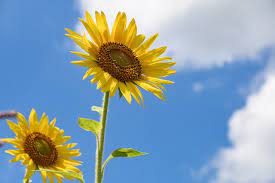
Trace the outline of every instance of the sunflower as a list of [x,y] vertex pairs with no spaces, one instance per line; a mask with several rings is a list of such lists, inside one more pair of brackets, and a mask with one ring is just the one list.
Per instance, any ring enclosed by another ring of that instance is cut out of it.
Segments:
[[150,50],[149,49],[158,36],[158,34],[155,34],[145,41],[145,36],[142,34],[137,34],[137,27],[134,19],[133,18],[127,27],[127,21],[126,14],[119,12],[116,17],[112,30],[109,30],[105,14],[97,12],[95,14],[96,21],[94,21],[90,14],[87,11],[85,15],[87,21],[80,19],[92,40],[88,39],[85,33],[81,35],[69,29],[65,29],[68,33],[66,35],[75,41],[79,47],[83,49],[86,53],[74,51],[72,53],[84,59],[82,60],[74,61],[71,63],[89,68],[83,77],[84,80],[93,74],[92,83],[97,83],[97,89],[101,89],[102,92],[110,92],[111,98],[118,91],[123,95],[129,104],[131,103],[132,97],[136,100],[138,104],[145,102],[139,88],[141,88],[152,93],[159,98],[164,100],[163,90],[165,90],[162,84],[173,84],[172,81],[162,79],[162,78],[175,73],[176,71],[169,68],[175,64],[175,62],[167,62],[172,59],[169,57],[159,57],[165,52],[167,47],[162,47]]
[[[26,166],[26,174],[24,178],[24,181],[28,180],[36,170],[40,170],[42,177],[44,183],[48,182],[47,181],[47,176],[51,183],[53,183],[55,177],[58,183],[62,183],[63,176],[59,174],[51,172],[46,172],[45,169],[56,171],[69,171],[78,173],[81,171],[75,166],[81,165],[81,162],[71,159],[72,158],[80,155],[79,149],[70,149],[76,146],[75,142],[70,144],[64,144],[72,137],[68,136],[63,136],[64,131],[60,129],[55,126],[56,119],[52,120],[49,125],[49,120],[45,113],[44,113],[39,121],[35,110],[33,109],[29,116],[29,124],[23,115],[19,113],[17,115],[18,124],[15,123],[9,120],[7,122],[11,130],[16,134],[16,138],[10,138],[2,139],[4,142],[12,144],[17,150],[7,150],[6,152],[16,157],[10,161],[13,162],[22,161],[22,164]],[[72,179],[69,176],[65,178]]]

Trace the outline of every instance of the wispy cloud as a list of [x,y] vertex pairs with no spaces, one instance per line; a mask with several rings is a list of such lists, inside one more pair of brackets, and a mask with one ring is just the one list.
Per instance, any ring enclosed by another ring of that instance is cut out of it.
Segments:
[[204,84],[200,82],[195,82],[194,84],[193,82],[192,89],[194,92],[198,93],[202,92],[205,88]]
[[248,60],[242,58],[247,58],[251,60],[257,59],[257,54],[264,48],[271,46],[275,44],[275,6],[273,0],[245,0],[241,1],[235,0],[152,0],[142,0],[138,1],[132,0],[116,0],[110,1],[102,0],[98,1],[84,0],[80,0],[79,5],[81,11],[89,10],[92,12],[96,10],[101,10],[105,11],[109,18],[109,20],[113,20],[117,11],[125,11],[131,17],[136,17],[141,33],[151,34],[155,32],[160,32],[160,37],[163,42],[158,41],[158,44],[169,44],[170,54],[173,55],[178,63],[177,66],[182,68],[184,67],[207,68],[215,66],[221,66],[227,63],[237,62],[243,60]]

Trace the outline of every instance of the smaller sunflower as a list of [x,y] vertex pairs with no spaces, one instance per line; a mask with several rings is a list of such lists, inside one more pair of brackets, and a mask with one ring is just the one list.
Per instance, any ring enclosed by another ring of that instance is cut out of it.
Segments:
[[97,89],[101,89],[102,92],[110,92],[111,98],[118,91],[124,96],[128,103],[131,103],[133,97],[137,102],[139,104],[144,101],[140,88],[145,90],[153,94],[164,101],[164,84],[173,84],[173,82],[162,78],[176,73],[177,72],[169,68],[177,63],[168,61],[173,58],[167,57],[160,57],[166,50],[166,46],[154,49],[149,49],[158,36],[158,33],[145,40],[145,35],[141,34],[137,34],[137,28],[135,19],[132,19],[127,27],[127,18],[125,13],[118,12],[113,27],[110,29],[108,25],[106,17],[104,13],[95,12],[95,21],[87,11],[86,14],[86,20],[80,19],[91,39],[89,39],[85,34],[81,35],[69,29],[65,30],[69,33],[65,35],[69,37],[81,48],[86,52],[71,52],[85,60],[74,61],[71,63],[89,68],[83,77],[85,79],[92,75],[91,83],[97,83]]
[[[80,173],[80,170],[75,167],[81,165],[81,162],[70,158],[80,156],[79,149],[70,149],[77,145],[76,143],[64,144],[72,137],[68,136],[64,136],[64,130],[59,129],[55,125],[57,119],[53,119],[49,124],[49,120],[46,114],[44,112],[39,122],[35,109],[32,110],[29,116],[29,123],[22,114],[18,113],[17,116],[18,124],[15,123],[9,120],[7,122],[11,130],[15,133],[16,137],[14,138],[10,138],[2,139],[3,142],[9,143],[18,149],[14,150],[7,150],[6,153],[10,154],[16,157],[9,162],[14,162],[21,161],[24,166],[26,166],[26,174],[23,180],[28,180],[32,176],[35,171],[40,169],[41,175],[44,183],[46,183],[48,177],[50,183],[54,183],[55,178],[58,183],[62,183],[64,176],[56,173],[43,171],[46,169],[56,171],[70,171]],[[71,177],[65,175],[65,178],[71,179]]]

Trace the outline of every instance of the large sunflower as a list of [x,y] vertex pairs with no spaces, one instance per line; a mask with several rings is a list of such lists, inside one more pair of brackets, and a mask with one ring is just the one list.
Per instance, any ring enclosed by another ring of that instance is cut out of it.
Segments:
[[[62,183],[63,176],[52,172],[46,172],[45,169],[56,171],[70,171],[78,173],[81,171],[75,166],[81,165],[81,162],[71,159],[72,158],[80,155],[79,149],[71,149],[77,144],[73,143],[69,144],[64,144],[72,137],[68,136],[63,136],[64,131],[60,129],[55,126],[56,119],[52,120],[49,125],[49,120],[45,113],[42,116],[39,123],[37,115],[35,110],[33,109],[29,116],[29,124],[23,115],[19,113],[17,115],[18,124],[11,121],[7,120],[7,122],[11,130],[16,134],[16,138],[10,138],[2,139],[3,141],[8,143],[13,144],[16,150],[7,150],[6,152],[16,157],[10,161],[13,162],[22,161],[22,164],[26,166],[26,174],[24,179],[25,181],[29,179],[35,171],[40,169],[42,177],[44,183],[46,183],[47,176],[51,183],[54,183],[54,179],[55,177],[58,183]],[[72,177],[65,177],[70,179]]]
[[132,95],[139,104],[144,101],[141,93],[139,87],[144,89],[152,93],[159,98],[164,100],[163,90],[166,90],[161,84],[173,84],[172,81],[161,79],[161,78],[175,73],[176,71],[169,68],[175,64],[175,62],[165,62],[172,59],[169,57],[160,57],[165,51],[167,47],[162,47],[151,50],[148,50],[158,36],[157,33],[145,41],[145,36],[142,34],[137,34],[137,27],[134,19],[132,19],[127,28],[126,26],[127,22],[126,14],[118,12],[112,30],[109,29],[104,12],[95,12],[96,22],[93,19],[90,14],[86,11],[86,20],[80,19],[93,41],[88,40],[85,34],[81,35],[69,29],[65,29],[68,33],[66,35],[75,41],[86,53],[73,51],[72,53],[84,58],[84,60],[74,61],[72,63],[89,68],[83,78],[84,79],[92,75],[95,75],[91,80],[92,84],[97,82],[97,89],[101,88],[102,92],[110,92],[110,96],[113,97],[118,89],[130,104],[131,103]]

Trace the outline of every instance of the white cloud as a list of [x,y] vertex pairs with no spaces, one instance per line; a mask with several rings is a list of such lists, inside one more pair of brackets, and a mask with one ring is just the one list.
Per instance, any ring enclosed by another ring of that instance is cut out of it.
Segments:
[[203,91],[204,89],[204,84],[200,82],[195,82],[194,84],[193,82],[192,88],[193,92],[199,93]]
[[217,88],[221,88],[223,86],[223,82],[217,78],[209,77],[210,78],[206,78],[199,81],[195,81],[197,82],[192,83],[192,91],[198,93],[210,90],[216,90]]
[[110,1],[104,0],[80,0],[81,11],[88,10],[92,12],[95,10],[101,10],[105,11],[109,19],[113,20],[117,11],[125,11],[131,17],[135,17],[140,31],[147,34],[152,34],[155,32],[160,32],[160,40],[157,44],[168,44],[170,53],[174,56],[179,66],[202,68],[216,66],[221,66],[226,63],[230,63],[239,61],[243,58],[255,59],[257,55],[262,49],[275,44],[275,4],[274,0],[195,0],[134,0],[114,0]]
[[[229,121],[229,139],[232,145],[232,147],[222,148],[214,159],[210,166],[210,170],[215,170],[215,175],[211,182],[216,183],[275,183],[275,141],[274,143],[275,135],[275,114],[274,110],[275,102],[275,74],[273,64],[270,64],[264,75],[265,80],[260,88],[247,98],[247,102],[245,106],[234,113]],[[209,171],[209,165],[206,165],[207,168]],[[201,170],[205,172],[205,167]],[[275,57],[272,62],[275,63]]]

